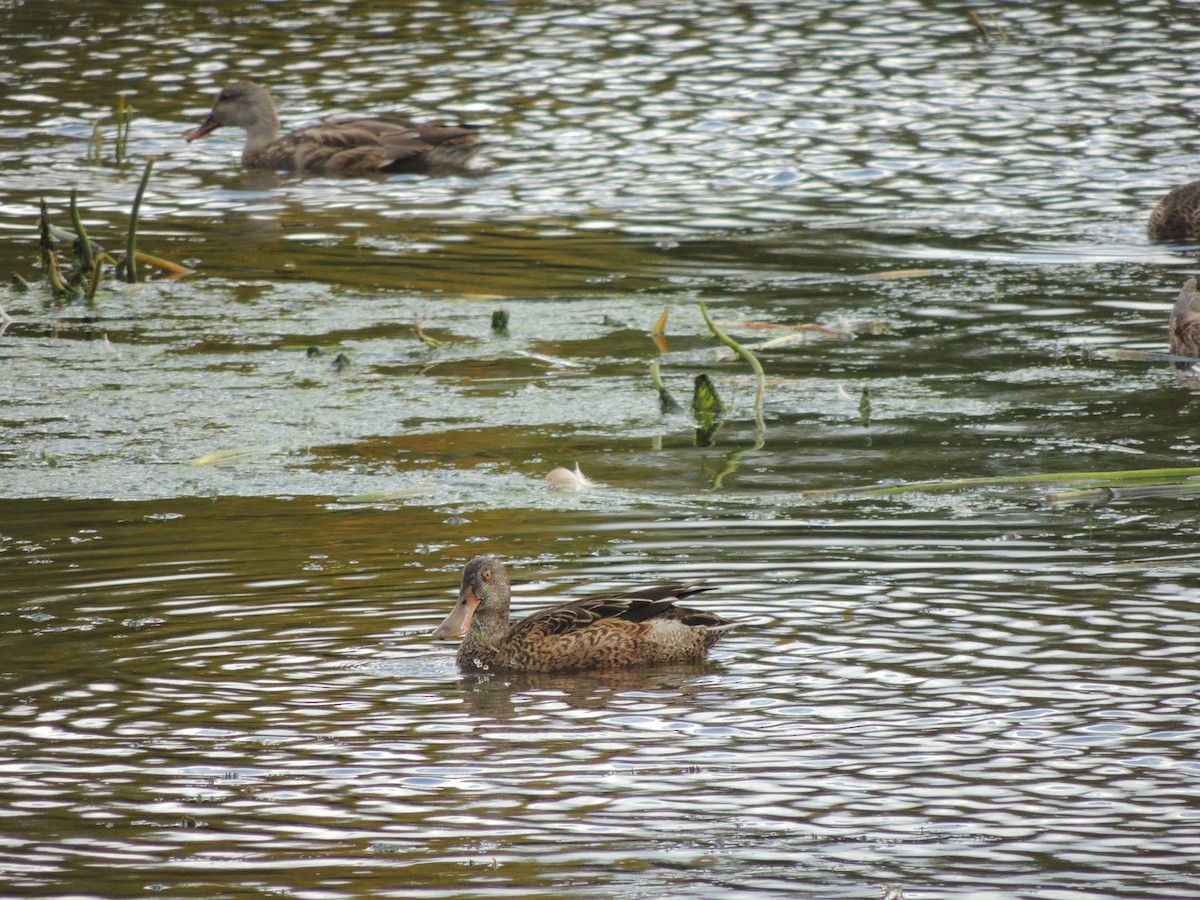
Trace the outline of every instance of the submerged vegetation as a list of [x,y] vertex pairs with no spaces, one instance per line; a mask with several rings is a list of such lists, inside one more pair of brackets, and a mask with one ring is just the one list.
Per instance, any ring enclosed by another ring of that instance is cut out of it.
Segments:
[[1052,472],[1023,475],[976,477],[843,488],[802,491],[803,496],[813,499],[841,497],[885,497],[918,493],[940,493],[979,488],[1014,488],[1049,485],[1082,484],[1085,488],[1068,491],[1050,491],[1044,499],[1052,505],[1106,502],[1111,500],[1170,495],[1190,498],[1200,491],[1200,467],[1169,467],[1165,468],[1101,471]]

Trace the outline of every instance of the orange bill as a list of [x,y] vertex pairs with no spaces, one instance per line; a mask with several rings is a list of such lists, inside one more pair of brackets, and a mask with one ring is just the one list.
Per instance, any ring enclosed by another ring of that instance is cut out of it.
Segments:
[[479,599],[470,587],[466,587],[462,592],[454,608],[444,621],[436,628],[432,634],[433,639],[449,639],[460,638],[467,633],[474,614],[479,604]]

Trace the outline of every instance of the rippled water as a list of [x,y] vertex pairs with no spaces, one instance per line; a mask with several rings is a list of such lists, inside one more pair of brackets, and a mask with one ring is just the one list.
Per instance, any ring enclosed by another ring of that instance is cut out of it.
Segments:
[[1197,612],[1191,562],[1148,561],[1144,529],[1120,516],[1064,517],[1054,524],[1024,513],[983,521],[923,517],[734,519],[557,516],[574,578],[621,582],[652,559],[662,577],[712,575],[717,586],[704,605],[747,622],[704,667],[576,676],[461,677],[426,635],[450,603],[454,560],[484,547],[518,560],[519,609],[534,608],[564,577],[546,558],[545,524],[491,513],[467,523],[417,511],[404,521],[376,509],[330,511],[308,502],[184,501],[156,506],[113,504],[31,510],[7,502],[6,579],[6,804],[10,818],[4,873],[11,890],[59,889],[122,896],[153,889],[190,897],[239,890],[416,896],[600,896],[871,895],[884,883],[902,883],[910,896],[1190,896],[1195,894]]
[[[1163,350],[1166,311],[1196,254],[1144,242],[1148,209],[1169,186],[1193,179],[1196,25],[1179,4],[1002,5],[978,10],[986,41],[960,7],[929,3],[465,4],[9,4],[0,14],[0,271],[37,279],[37,200],[62,223],[71,186],[99,243],[118,246],[145,157],[157,156],[138,246],[196,269],[181,281],[105,287],[95,305],[57,304],[41,289],[0,294],[12,321],[0,336],[0,672],[8,688],[0,728],[0,894],[49,896],[576,897],[873,897],[892,884],[916,898],[1200,897],[1200,751],[1196,515],[1187,493],[1047,498],[1069,483],[857,496],[843,489],[940,479],[1187,466],[1197,450],[1195,384],[1161,363],[1107,358],[1105,350]],[[745,623],[701,667],[569,676],[463,678],[429,632],[448,610],[463,561],[485,551],[511,561],[520,612],[589,588],[706,576],[705,607]],[[249,74],[272,85],[286,123],[382,109],[481,123],[492,141],[474,172],[343,181],[245,176],[236,135],[183,144],[223,82]],[[766,433],[755,434],[746,366],[712,349],[698,300],[743,341],[764,341],[802,323],[823,326],[803,342],[764,348]],[[709,444],[686,413],[661,414],[647,369],[656,360],[673,395],[686,403],[696,373],[712,374],[730,410]],[[110,116],[120,90],[137,108],[127,162],[113,159]],[[577,462],[600,486],[580,495],[550,492],[544,473]],[[95,120],[107,128],[100,161],[86,159]],[[494,309],[510,313],[507,334],[490,329]],[[669,310],[664,347],[647,332]]]

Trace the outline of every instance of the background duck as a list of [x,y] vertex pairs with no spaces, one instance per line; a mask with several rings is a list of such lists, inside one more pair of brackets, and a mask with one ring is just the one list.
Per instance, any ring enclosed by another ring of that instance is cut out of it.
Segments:
[[217,96],[209,117],[185,139],[191,142],[224,125],[244,128],[248,135],[241,159],[244,169],[294,172],[302,174],[357,175],[426,170],[431,168],[462,166],[481,145],[476,127],[413,123],[405,118],[386,114],[370,118],[338,120],[312,125],[280,136],[279,117],[268,89],[251,81],[236,81],[223,88]]
[[1157,204],[1149,219],[1147,231],[1151,241],[1191,241],[1200,242],[1200,180],[1175,187]]
[[[1200,357],[1200,293],[1197,289],[1197,278],[1191,277],[1186,282],[1176,299],[1170,315],[1168,330],[1170,351],[1172,355],[1193,357]],[[1193,368],[1193,363],[1182,361],[1175,361],[1175,367],[1181,369]]]
[[694,582],[666,584],[614,595],[586,598],[554,606],[512,623],[509,614],[511,587],[506,568],[495,557],[477,557],[465,565],[459,598],[452,612],[433,633],[434,639],[464,638],[457,655],[458,667],[467,670],[507,669],[545,672],[609,668],[701,660],[718,640],[736,624],[711,613],[674,605],[677,601],[707,589]]

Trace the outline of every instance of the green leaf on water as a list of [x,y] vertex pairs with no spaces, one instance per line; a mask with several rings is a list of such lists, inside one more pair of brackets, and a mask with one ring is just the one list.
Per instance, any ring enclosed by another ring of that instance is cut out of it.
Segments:
[[695,377],[693,397],[691,408],[694,415],[699,422],[703,424],[717,418],[723,413],[725,408],[710,377],[703,373]]
[[694,389],[691,409],[697,423],[696,436],[696,446],[711,446],[714,436],[720,425],[720,418],[724,411],[724,405],[720,399],[713,383],[706,373],[695,376]]

